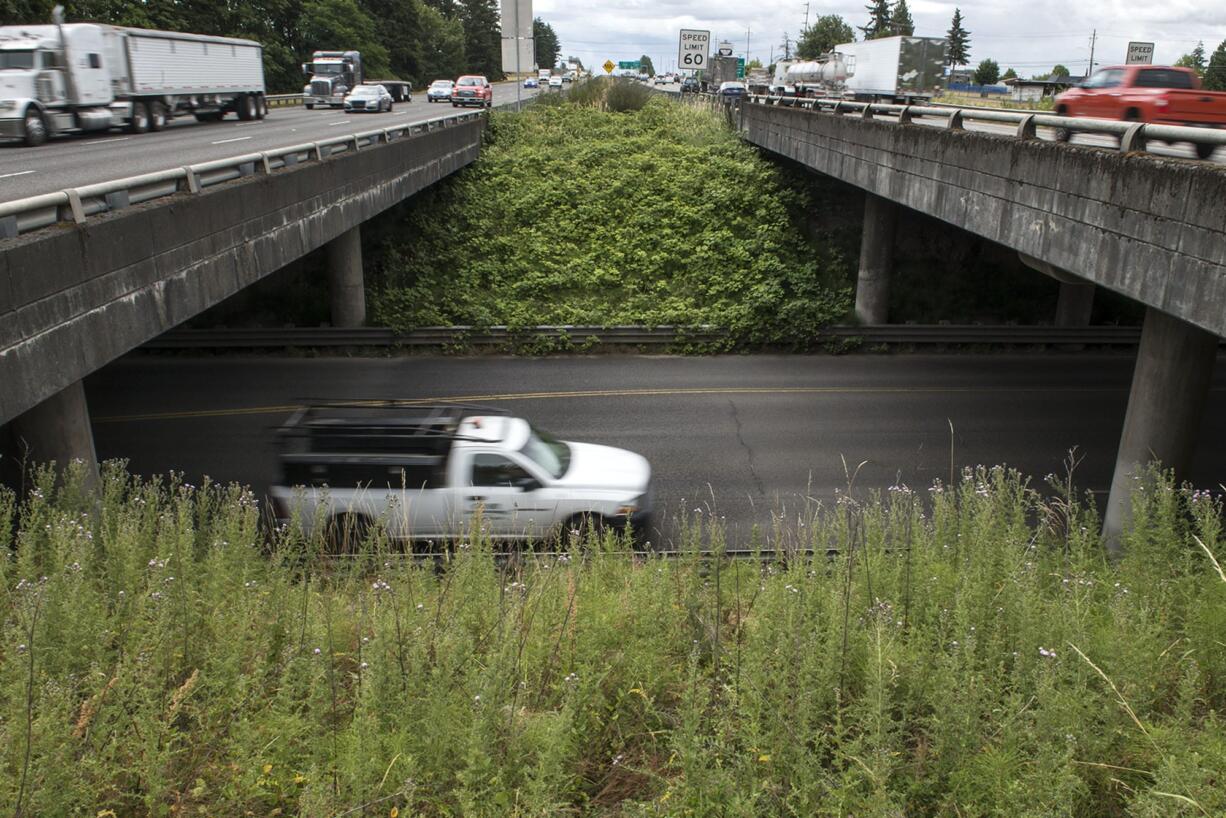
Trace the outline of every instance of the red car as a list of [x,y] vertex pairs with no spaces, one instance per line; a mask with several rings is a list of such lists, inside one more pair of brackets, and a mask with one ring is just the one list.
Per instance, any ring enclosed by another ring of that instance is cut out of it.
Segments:
[[480,107],[492,108],[492,87],[486,77],[478,75],[465,75],[458,78],[453,90],[452,97],[453,107],[474,105]]
[[[1082,84],[1056,96],[1055,113],[1065,116],[1101,118],[1162,124],[1221,128],[1226,127],[1226,93],[1201,90],[1200,79],[1193,70],[1180,67],[1141,65],[1103,67]],[[1215,149],[1214,145],[1196,144],[1198,157],[1208,159]],[[1068,139],[1068,132],[1062,129],[1057,134],[1058,138]]]

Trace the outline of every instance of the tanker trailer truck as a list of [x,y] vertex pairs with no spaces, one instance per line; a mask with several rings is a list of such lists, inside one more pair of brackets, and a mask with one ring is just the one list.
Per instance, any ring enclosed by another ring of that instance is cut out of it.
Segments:
[[149,30],[90,23],[63,23],[62,6],[53,11],[54,24],[2,26],[0,34],[0,138],[15,139],[36,147],[53,135],[124,128],[133,133],[162,130],[174,117],[190,115],[201,121],[216,121],[233,111],[242,120],[262,119],[267,114],[261,44],[248,40]]
[[794,89],[793,93],[799,97],[828,97],[841,95],[848,77],[847,66],[839,52],[829,52],[817,60],[801,61],[792,64],[786,69],[785,86]]

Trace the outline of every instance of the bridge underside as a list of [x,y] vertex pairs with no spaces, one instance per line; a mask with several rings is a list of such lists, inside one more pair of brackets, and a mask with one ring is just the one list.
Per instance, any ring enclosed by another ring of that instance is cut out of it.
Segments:
[[1130,518],[1129,493],[1139,468],[1154,459],[1180,473],[1190,462],[1215,360],[1218,340],[1226,331],[1226,167],[974,132],[819,113],[793,108],[752,104],[741,107],[741,130],[747,141],[866,191],[864,247],[856,305],[862,321],[884,321],[891,263],[888,256],[897,205],[912,208],[1017,251],[1027,264],[1061,280],[1059,322],[1078,322],[1088,317],[1094,284],[1107,287],[1148,305],[1147,315],[1103,529],[1109,548],[1118,549]]

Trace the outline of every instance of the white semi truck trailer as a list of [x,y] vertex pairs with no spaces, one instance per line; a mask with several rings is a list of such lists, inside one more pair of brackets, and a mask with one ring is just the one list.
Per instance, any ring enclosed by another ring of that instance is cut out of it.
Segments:
[[91,23],[62,23],[62,12],[57,6],[54,25],[0,26],[0,138],[16,139],[34,147],[59,134],[124,128],[133,133],[161,130],[173,117],[190,115],[201,121],[216,121],[233,111],[242,120],[262,119],[267,113],[261,44],[249,40],[147,30]]

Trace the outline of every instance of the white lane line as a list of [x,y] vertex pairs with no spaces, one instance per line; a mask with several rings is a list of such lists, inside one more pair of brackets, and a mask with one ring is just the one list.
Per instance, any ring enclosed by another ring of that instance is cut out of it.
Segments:
[[328,123],[329,126],[333,126],[343,124],[348,124],[353,120],[345,119],[347,120],[342,120],[334,122]]
[[114,138],[99,139],[78,143],[82,146],[100,144],[110,144],[122,141],[127,141],[131,137],[118,137]]
[[239,137],[228,139],[215,141],[210,144],[216,145],[229,143],[246,140],[254,138],[250,136],[245,136],[243,137]]
[[35,173],[37,171],[31,170],[17,172],[6,174],[0,175],[0,179],[2,179],[26,175]]

